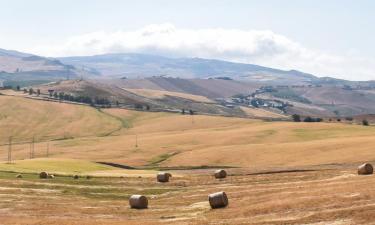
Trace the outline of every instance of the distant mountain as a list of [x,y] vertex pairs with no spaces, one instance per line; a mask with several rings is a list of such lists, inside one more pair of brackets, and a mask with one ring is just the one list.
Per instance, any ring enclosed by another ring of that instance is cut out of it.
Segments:
[[184,78],[214,78],[218,77],[245,81],[279,84],[304,84],[313,82],[319,79],[313,75],[293,70],[287,71],[276,69],[250,64],[236,63],[218,60],[197,58],[170,58],[159,56],[143,54],[137,54],[129,53],[127,54],[109,54],[92,56],[70,57],[59,58],[63,63],[73,65],[81,69],[109,78],[119,78],[123,77],[132,78],[141,78],[155,76],[166,76]]
[[47,82],[53,80],[66,79],[67,77],[71,78],[75,78],[83,74],[82,72],[77,70],[74,66],[66,65],[62,63],[56,59],[43,57],[26,53],[10,50],[0,49],[0,79],[6,84],[31,84]]

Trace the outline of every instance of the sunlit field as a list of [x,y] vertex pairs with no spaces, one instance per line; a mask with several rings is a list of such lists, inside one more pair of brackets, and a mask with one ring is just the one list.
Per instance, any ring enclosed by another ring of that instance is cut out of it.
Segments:
[[[227,117],[144,112],[119,109],[96,109],[91,107],[38,101],[15,97],[0,97],[2,107],[0,125],[8,128],[1,130],[0,196],[1,222],[9,224],[155,224],[173,223],[182,224],[370,224],[375,204],[375,193],[371,187],[375,182],[373,176],[358,176],[356,169],[362,162],[375,162],[373,152],[375,128],[341,123],[313,123],[273,122]],[[228,207],[220,209],[211,209],[208,203],[207,194],[225,190],[229,199]],[[149,208],[142,210],[131,209],[128,204],[128,197],[134,194],[143,194],[149,198]],[[169,183],[157,183],[155,176],[159,170],[168,170],[173,176]],[[230,176],[224,179],[214,179],[213,174],[215,168],[225,168]],[[43,170],[55,175],[54,179],[40,180],[38,175]],[[8,163],[9,142],[11,145],[11,159]],[[80,179],[72,179],[77,174]],[[15,177],[22,173],[22,178]]]

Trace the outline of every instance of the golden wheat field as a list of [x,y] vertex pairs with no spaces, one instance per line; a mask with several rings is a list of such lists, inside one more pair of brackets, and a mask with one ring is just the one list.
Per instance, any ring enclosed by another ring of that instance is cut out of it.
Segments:
[[[356,166],[364,162],[375,162],[375,128],[341,123],[315,123],[269,122],[258,120],[227,117],[146,112],[117,109],[97,109],[86,106],[34,100],[21,97],[0,96],[0,212],[0,224],[221,224],[308,224],[312,225],[335,224],[374,224],[375,206],[374,176],[357,176]],[[225,190],[229,199],[228,207],[220,209],[211,209],[207,200],[207,194]],[[131,194],[143,194],[149,198],[149,208],[142,210],[129,209],[128,199]],[[169,183],[156,183],[155,175],[158,170],[168,170],[173,176]],[[213,174],[214,168],[226,168],[229,175],[224,179],[214,179]],[[37,173],[45,170],[56,175],[54,179],[40,180]],[[107,162],[136,168],[124,169],[96,162]],[[11,138],[12,162],[7,164],[10,136]],[[71,177],[76,174],[81,177],[76,180]],[[14,178],[21,173],[23,178]]]

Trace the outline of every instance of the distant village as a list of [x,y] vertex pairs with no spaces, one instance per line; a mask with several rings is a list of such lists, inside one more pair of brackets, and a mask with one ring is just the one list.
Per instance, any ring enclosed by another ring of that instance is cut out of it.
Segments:
[[[266,99],[258,97],[257,96],[264,93],[271,92],[275,91],[274,87],[270,86],[265,86],[258,89],[254,92],[247,95],[245,94],[239,94],[225,99],[223,98],[219,98],[215,100],[217,101],[224,106],[229,108],[233,108],[237,106],[244,106],[258,108],[272,108],[277,109],[285,113],[287,107],[294,106],[289,103],[288,102],[275,99]],[[280,89],[281,86],[276,87]],[[287,86],[282,86],[285,87],[289,87]]]

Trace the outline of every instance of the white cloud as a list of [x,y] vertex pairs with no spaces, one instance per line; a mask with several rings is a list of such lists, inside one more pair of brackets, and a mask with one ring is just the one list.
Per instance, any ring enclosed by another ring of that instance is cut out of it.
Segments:
[[56,46],[38,46],[30,51],[37,54],[51,56],[69,56],[132,52],[154,54],[175,57],[194,57],[211,58],[262,65],[282,69],[296,69],[318,75],[331,76],[354,80],[360,80],[375,79],[375,59],[361,58],[353,53],[346,55],[338,55],[328,54],[320,50],[308,49],[284,36],[270,31],[227,29],[183,29],[177,28],[170,24],[161,24],[148,26],[134,31],[127,31],[107,32],[103,31],[85,34],[69,38],[66,42]]

